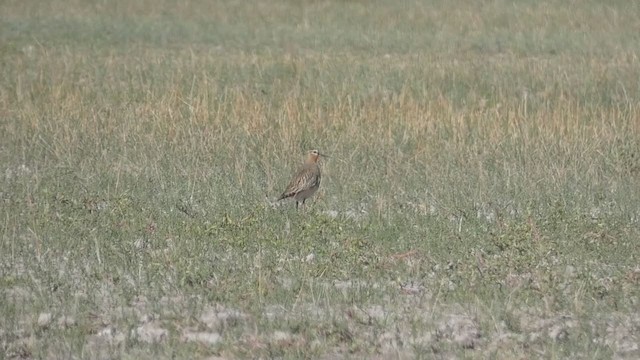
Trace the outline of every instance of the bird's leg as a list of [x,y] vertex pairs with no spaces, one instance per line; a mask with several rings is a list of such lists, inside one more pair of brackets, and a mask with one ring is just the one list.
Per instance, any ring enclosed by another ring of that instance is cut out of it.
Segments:
[[296,209],[297,211],[299,207],[299,203],[297,200],[296,202]]

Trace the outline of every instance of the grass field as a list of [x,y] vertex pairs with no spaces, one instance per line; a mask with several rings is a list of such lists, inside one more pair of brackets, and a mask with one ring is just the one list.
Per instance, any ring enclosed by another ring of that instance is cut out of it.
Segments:
[[[355,358],[640,359],[640,32],[640,1],[238,1],[0,1],[0,358],[213,358]],[[304,212],[296,212],[293,203],[274,204],[307,150],[316,148],[332,156],[323,162],[323,184]]]

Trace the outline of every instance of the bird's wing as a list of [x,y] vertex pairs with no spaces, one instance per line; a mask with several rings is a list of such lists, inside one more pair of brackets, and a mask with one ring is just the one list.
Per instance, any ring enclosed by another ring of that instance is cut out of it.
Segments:
[[320,178],[319,172],[315,171],[314,167],[304,167],[295,175],[287,187],[278,200],[281,200],[295,195],[301,191],[308,189],[319,184]]

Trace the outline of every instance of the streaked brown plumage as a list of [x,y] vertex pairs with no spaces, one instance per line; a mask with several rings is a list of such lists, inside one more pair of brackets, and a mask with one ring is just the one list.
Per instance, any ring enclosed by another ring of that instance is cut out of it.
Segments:
[[320,165],[319,167],[318,160],[320,156],[327,156],[316,150],[311,150],[308,154],[305,162],[302,168],[295,175],[285,190],[277,200],[281,200],[292,197],[296,200],[296,207],[297,209],[300,203],[304,204],[307,199],[314,195],[320,186],[321,176]]

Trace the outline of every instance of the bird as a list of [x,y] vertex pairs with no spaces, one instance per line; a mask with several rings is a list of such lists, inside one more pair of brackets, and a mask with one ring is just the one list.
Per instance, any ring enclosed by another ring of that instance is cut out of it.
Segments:
[[300,203],[304,206],[306,200],[314,195],[319,188],[321,180],[321,171],[318,162],[320,156],[325,157],[329,157],[315,149],[309,151],[304,164],[300,170],[294,176],[287,187],[278,199],[278,201],[293,197],[296,201],[296,209],[298,209]]

